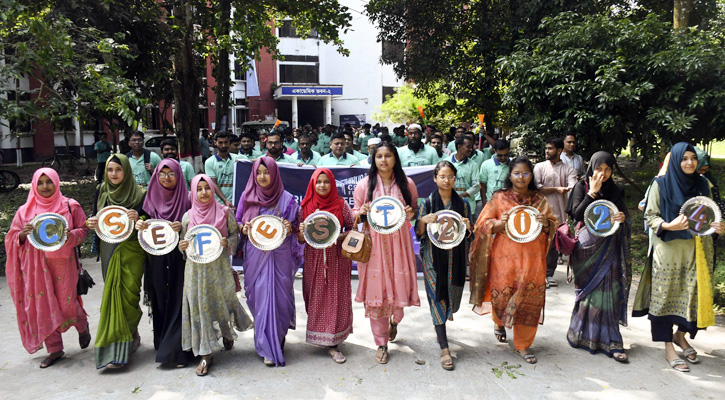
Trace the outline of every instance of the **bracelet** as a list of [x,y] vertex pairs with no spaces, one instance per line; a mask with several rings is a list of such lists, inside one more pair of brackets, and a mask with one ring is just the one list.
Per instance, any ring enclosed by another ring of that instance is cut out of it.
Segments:
[[86,228],[90,228],[88,224],[88,220],[86,220],[85,223]]

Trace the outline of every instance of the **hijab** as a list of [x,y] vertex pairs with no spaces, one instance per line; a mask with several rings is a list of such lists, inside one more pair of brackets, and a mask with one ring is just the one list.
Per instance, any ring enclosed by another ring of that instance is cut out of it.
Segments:
[[[243,194],[242,193],[243,212],[241,223],[247,223],[252,219],[259,215],[259,209],[263,207],[267,208],[275,206],[284,192],[284,187],[277,164],[272,157],[264,156],[257,159],[252,166],[252,170]],[[257,182],[256,176],[260,165],[264,165],[269,170],[270,178],[270,184],[266,187],[261,187]]]
[[[592,177],[597,168],[604,164],[608,166],[613,170],[616,162],[614,156],[607,152],[603,151],[600,151],[593,154],[590,160],[586,174],[587,181],[588,183],[588,178]],[[603,182],[598,195],[603,199],[608,200],[616,204],[620,209],[622,208],[619,203],[623,195],[623,191],[619,186],[615,184],[611,175],[610,178]]]
[[[33,218],[39,214],[48,212],[66,215],[68,210],[68,199],[61,194],[60,187],[59,177],[56,171],[50,168],[39,168],[33,175],[31,186],[26,203],[18,209],[18,213],[24,223],[29,223]],[[40,195],[38,191],[39,178],[43,175],[47,176],[51,180],[55,187],[55,191],[50,197],[46,198]]]
[[[129,209],[135,209],[143,203],[146,190],[142,188],[136,183],[132,169],[127,156],[120,154],[115,154],[106,161],[104,173],[104,180],[99,187],[99,192],[96,205],[98,210],[110,205],[120,206]],[[124,176],[122,182],[118,185],[113,184],[108,177],[108,167],[111,162],[121,164]]]
[[[686,151],[696,153],[695,148],[687,142],[681,142],[674,145],[671,150],[671,157],[668,164],[667,173],[663,176],[655,179],[659,185],[660,195],[660,214],[663,219],[668,222],[674,219],[680,214],[680,210],[685,201],[696,196],[709,195],[709,187],[706,178],[699,175],[696,171],[691,174],[686,174],[681,167],[681,161]],[[668,241],[675,239],[689,239],[693,236],[686,230],[681,231],[664,231],[662,235],[662,241]]]
[[[143,209],[153,218],[166,220],[172,222],[180,222],[185,212],[189,210],[191,203],[189,196],[189,192],[184,181],[184,176],[179,162],[168,158],[161,161],[152,174],[143,205]],[[177,176],[177,183],[174,189],[168,189],[162,186],[158,176],[163,168],[169,168]]]
[[[227,237],[228,233],[227,222],[227,208],[216,201],[214,194],[214,184],[211,178],[207,175],[203,174],[199,174],[192,179],[191,186],[191,207],[189,211],[189,220],[187,230],[195,226],[205,224],[214,226],[220,232],[223,237]],[[205,203],[199,200],[197,196],[197,188],[202,179],[211,187],[212,194],[209,200]],[[185,186],[182,181],[178,186]]]
[[[693,146],[695,150],[698,159],[698,163],[697,168],[698,170],[704,167],[710,167],[710,155],[706,152],[700,149],[696,146]],[[714,186],[718,186],[717,180],[712,172],[708,170],[704,175]]]
[[[342,227],[344,224],[343,214],[342,211],[343,207],[342,202],[344,201],[339,195],[337,191],[335,178],[331,170],[324,168],[317,168],[313,174],[307,188],[306,193],[300,205],[303,211],[303,217],[305,218],[318,210],[330,212],[336,216]],[[330,181],[331,189],[327,196],[323,197],[318,194],[315,188],[318,178],[321,174],[325,174]]]

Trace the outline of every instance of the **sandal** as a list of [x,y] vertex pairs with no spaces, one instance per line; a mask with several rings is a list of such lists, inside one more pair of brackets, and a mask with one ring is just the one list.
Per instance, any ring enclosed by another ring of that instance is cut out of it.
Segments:
[[198,376],[205,376],[208,374],[209,368],[213,363],[213,357],[207,356],[202,356],[202,359],[198,366],[197,365],[196,374]]
[[507,337],[505,327],[501,326],[495,326],[494,331],[495,336],[498,341],[502,343],[506,342]]
[[613,357],[617,362],[626,363],[628,362],[628,358],[625,352],[618,352],[613,354]]
[[264,366],[265,365],[270,367],[275,366],[275,362],[265,357],[263,359]]
[[79,334],[79,344],[81,349],[86,349],[89,345],[91,341],[91,337],[89,325],[87,322],[87,326],[85,331],[80,333]]
[[668,362],[673,369],[680,372],[690,372],[690,370],[685,361],[679,358],[677,358],[671,361],[668,360]]
[[[528,353],[522,353],[519,351],[515,351],[515,353],[522,357],[525,361],[526,362],[530,364],[536,364],[537,362],[536,356],[532,353],[526,352]],[[528,348],[527,350],[524,351],[528,351]]]
[[55,364],[56,361],[63,357],[65,353],[63,351],[59,351],[61,352],[52,353],[47,356],[40,364],[40,368],[43,369],[47,368]]
[[449,348],[446,348],[441,350],[441,367],[445,370],[446,370],[450,371],[454,369],[454,366],[452,357],[451,357]]
[[135,332],[133,336],[133,340],[130,351],[130,354],[134,354],[138,349],[140,346],[140,340],[141,340],[140,336],[138,332]]
[[397,326],[399,325],[393,322],[393,318],[391,315],[390,320],[389,337],[389,341],[392,341],[396,338],[397,334]]
[[224,347],[226,350],[230,350],[233,348],[234,344],[234,340],[223,338],[223,343]]
[[328,353],[332,358],[334,362],[340,364],[345,363],[346,359],[346,358],[342,352],[336,347],[331,347],[329,348],[328,349]]
[[690,346],[686,348],[680,345],[677,341],[673,339],[673,343],[675,344],[682,349],[685,360],[693,364],[695,364],[699,363],[699,359],[697,357],[697,352],[694,348]]
[[378,346],[378,349],[375,357],[377,362],[381,364],[387,364],[388,360],[388,347],[386,346]]

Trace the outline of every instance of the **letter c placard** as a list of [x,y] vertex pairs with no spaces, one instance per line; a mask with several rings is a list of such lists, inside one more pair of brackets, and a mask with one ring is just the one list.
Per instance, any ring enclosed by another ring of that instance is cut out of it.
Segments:
[[67,235],[66,231],[69,227],[69,223],[62,215],[54,213],[42,213],[32,219],[29,224],[33,226],[33,230],[28,237],[30,244],[37,249],[46,252],[58,250],[64,245],[67,240]]

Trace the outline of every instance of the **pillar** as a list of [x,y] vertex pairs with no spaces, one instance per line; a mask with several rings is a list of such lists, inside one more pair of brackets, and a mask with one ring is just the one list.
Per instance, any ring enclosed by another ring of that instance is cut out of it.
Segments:
[[292,115],[292,119],[291,124],[292,128],[297,128],[298,126],[298,109],[297,96],[292,96],[291,101]]
[[325,99],[325,124],[331,124],[332,122],[332,117],[331,96],[326,96]]

